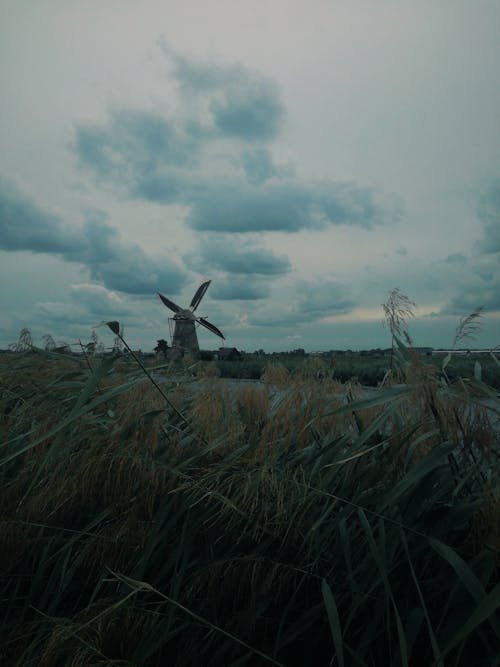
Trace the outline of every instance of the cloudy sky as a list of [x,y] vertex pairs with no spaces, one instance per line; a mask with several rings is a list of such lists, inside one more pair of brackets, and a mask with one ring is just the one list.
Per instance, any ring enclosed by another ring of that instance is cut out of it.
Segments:
[[[21,327],[29,327],[37,344],[45,333],[70,343],[89,339],[92,327],[104,320],[120,320],[131,347],[151,350],[157,339],[169,336],[169,312],[155,295],[158,290],[185,307],[203,279],[213,281],[197,312],[222,329],[229,345],[246,350],[369,348],[390,345],[381,305],[396,286],[419,305],[410,330],[417,345],[450,346],[459,318],[484,305],[483,329],[475,344],[484,347],[500,344],[500,2],[494,0],[231,0],[0,0],[0,348],[16,340]],[[203,328],[198,332],[202,348],[217,349],[221,340]],[[111,345],[112,333],[97,329],[104,343]]]

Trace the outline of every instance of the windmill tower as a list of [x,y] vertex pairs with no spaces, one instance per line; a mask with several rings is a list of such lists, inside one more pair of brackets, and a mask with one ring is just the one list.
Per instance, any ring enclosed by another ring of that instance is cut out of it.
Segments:
[[165,306],[173,312],[174,330],[172,345],[175,348],[179,348],[197,352],[199,348],[196,330],[196,325],[201,325],[214,333],[223,339],[226,339],[220,330],[203,317],[199,317],[195,315],[195,311],[212,281],[208,280],[200,285],[193,297],[188,308],[184,309],[180,308],[177,304],[158,292],[158,295]]

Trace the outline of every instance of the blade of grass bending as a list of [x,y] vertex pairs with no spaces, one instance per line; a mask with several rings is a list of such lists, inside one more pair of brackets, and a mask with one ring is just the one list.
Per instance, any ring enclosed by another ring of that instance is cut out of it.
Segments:
[[436,665],[444,665],[443,659],[444,657],[439,647],[435,633],[433,629],[423,594],[422,593],[411,559],[407,541],[403,530],[400,529],[400,535],[407,558],[412,578],[416,588],[420,601],[422,610],[424,614]]
[[327,468],[347,463],[353,460],[361,457],[370,452],[387,444],[388,440],[383,440],[383,441],[373,446],[356,453],[346,458],[338,460],[324,466],[324,468]]
[[418,447],[423,443],[432,438],[440,433],[438,428],[433,429],[423,434],[412,440],[411,436],[418,431],[420,424],[416,424],[418,425],[410,431],[409,437],[405,439],[410,443],[407,449],[404,461],[404,469],[406,470],[410,464],[412,460],[414,454]]
[[[50,556],[49,560],[56,557],[74,544],[83,536],[98,536],[94,531],[94,529],[101,525],[112,513],[112,507],[107,507],[98,515],[92,518],[92,519],[83,530],[74,530],[64,529],[64,532],[71,532],[71,536],[65,541],[61,547]],[[110,538],[100,537],[104,540],[108,540]]]
[[410,659],[413,649],[413,647],[418,636],[423,622],[425,618],[425,615],[420,606],[415,606],[410,612],[406,614],[406,628],[405,632],[408,644],[408,654]]
[[330,628],[335,649],[335,653],[339,667],[344,667],[344,658],[343,647],[342,630],[340,624],[340,620],[338,611],[334,596],[329,585],[325,579],[323,578],[321,588],[322,594],[328,617]]
[[155,593],[168,602],[180,609],[192,618],[205,625],[213,631],[223,634],[248,650],[252,651],[254,654],[258,655],[277,667],[286,667],[282,664],[271,657],[245,642],[233,634],[214,624],[207,619],[197,614],[177,601],[164,594],[146,582],[139,581],[118,573],[108,570],[118,580],[124,583],[133,589],[131,595],[141,591],[147,591]]
[[377,547],[371,526],[363,510],[359,507],[358,515],[362,525],[365,530],[367,537],[370,551],[378,567],[385,589],[387,600],[391,603],[395,616],[401,660],[404,666],[408,667],[408,655],[406,638],[400,615],[394,597],[390,584],[388,574],[388,567],[384,556]]
[[364,512],[365,513],[378,518],[382,518],[383,520],[401,528],[402,528],[408,532],[427,539],[428,536],[423,532],[416,530],[405,524],[390,517],[362,506],[344,497],[337,495],[331,493],[318,488],[311,485],[296,481],[295,484],[325,497],[333,498],[345,504],[353,507]]
[[[70,629],[67,619],[63,619],[66,621],[65,628],[65,633],[70,636],[73,637],[84,646],[89,649],[90,655],[102,657],[105,664],[110,664],[109,658],[100,651],[95,644],[90,643],[78,635],[74,630]],[[35,612],[56,626],[60,625],[61,619],[52,617],[35,607],[31,607]],[[26,664],[23,660],[22,664]]]
[[346,516],[342,516],[339,522],[338,526],[342,550],[347,569],[348,579],[353,602],[359,594],[359,592],[353,572],[351,546],[347,526]]
[[[104,394],[101,394],[91,402],[81,406],[79,410],[75,412],[74,407],[68,416],[47,432],[43,434],[33,442],[29,443],[7,456],[0,460],[0,467],[24,453],[34,448],[52,436],[57,435],[60,437],[64,429],[70,424],[83,415],[91,412],[98,406],[127,391],[137,383],[137,380],[133,380],[113,388]],[[48,451],[45,455],[43,461],[34,474],[28,488],[19,504],[23,504],[26,499],[29,495],[48,464],[53,451],[58,447],[57,439],[52,444]]]
[[317,415],[304,426],[304,430],[308,428],[312,424],[319,419],[348,412],[376,407],[389,403],[392,411],[395,406],[409,391],[406,386],[400,386],[381,390],[377,390],[376,395],[366,398],[358,399]]
[[77,413],[97,389],[101,381],[109,372],[113,365],[115,359],[113,356],[102,360],[100,365],[95,369],[88,379],[79,395],[75,404],[69,415],[70,416]]
[[0,443],[0,448],[2,447],[6,447],[10,445],[19,440],[21,440],[27,437],[36,431],[36,428],[32,428],[32,429],[13,438],[9,440]]
[[346,644],[345,649],[346,647],[346,652],[351,656],[352,660],[349,664],[355,666],[353,665],[358,665],[361,667],[368,667],[367,663],[360,657],[359,656],[357,652],[356,652],[348,646]]
[[297,620],[283,633],[283,638],[281,642],[281,648],[294,643],[301,637],[305,636],[309,638],[318,624],[324,616],[324,606],[322,602],[317,603],[319,604],[314,605],[301,614]]
[[459,644],[467,639],[471,632],[486,620],[490,620],[495,613],[500,607],[500,582],[483,599],[469,618],[455,634],[442,653],[444,657]]
[[307,540],[319,527],[328,517],[336,507],[337,502],[332,502],[327,508],[315,522],[307,533],[305,539]]
[[248,515],[237,507],[231,500],[220,493],[215,491],[211,490],[207,491],[201,496],[191,503],[190,508],[194,507],[203,501],[207,498],[214,498],[222,503],[224,506],[229,508],[244,518],[248,518]]
[[391,600],[393,607],[395,615],[396,623],[398,634],[398,640],[402,666],[404,667],[409,667],[409,663],[408,648],[407,643],[406,636],[401,619],[398,609],[392,594],[391,595]]
[[[480,581],[464,560],[449,546],[442,542],[434,538],[429,538],[429,542],[432,548],[444,559],[448,562],[464,585],[477,604],[479,604],[485,598],[486,593]],[[495,617],[491,616],[488,620],[498,639],[500,639],[500,625]]]
[[73,409],[68,416],[51,429],[46,432],[32,442],[19,449],[0,460],[0,466],[4,465],[18,456],[32,449],[49,438],[57,434],[81,416],[90,412],[100,405],[127,391],[139,382],[137,380],[133,380],[124,384],[114,388],[99,397],[93,401],[83,406],[76,412]]
[[[189,528],[189,516],[182,523],[183,528],[174,553],[166,559],[162,570],[155,572],[155,580],[160,581],[170,581],[170,595],[175,598],[180,595],[181,589],[184,582],[184,576],[192,557],[190,540],[186,538]],[[142,647],[137,647],[134,654],[135,658],[140,665],[146,665],[151,657],[171,638],[181,631],[172,624],[176,608],[165,601],[161,603],[168,609],[163,617],[161,625],[161,632],[151,631],[150,639],[142,642]],[[166,573],[169,569],[171,573],[169,577]]]
[[282,647],[282,637],[284,629],[287,624],[289,614],[294,612],[295,601],[301,591],[303,586],[309,578],[306,572],[299,580],[298,584],[293,587],[288,603],[282,612],[280,618],[280,620],[275,640],[273,652],[275,656]]
[[385,497],[381,506],[380,511],[387,507],[394,505],[410,488],[418,483],[428,474],[443,463],[446,463],[446,456],[454,450],[455,443],[445,442],[435,447],[404,476]]

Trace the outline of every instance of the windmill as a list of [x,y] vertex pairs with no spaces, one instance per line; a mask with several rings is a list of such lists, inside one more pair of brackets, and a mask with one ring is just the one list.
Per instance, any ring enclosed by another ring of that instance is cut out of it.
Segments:
[[195,325],[200,324],[223,339],[226,339],[220,330],[203,317],[195,316],[195,311],[209,287],[211,280],[208,280],[200,285],[193,297],[188,308],[184,309],[180,308],[177,304],[158,292],[158,295],[165,306],[174,312],[173,320],[174,322],[174,332],[172,346],[175,348],[182,348],[197,352],[199,348]]

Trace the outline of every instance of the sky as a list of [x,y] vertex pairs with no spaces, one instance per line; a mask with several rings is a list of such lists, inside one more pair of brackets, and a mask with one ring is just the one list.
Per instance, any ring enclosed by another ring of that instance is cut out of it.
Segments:
[[[70,344],[89,340],[94,327],[107,320],[119,320],[130,347],[150,351],[161,337],[170,340],[169,311],[155,294],[159,291],[185,308],[203,280],[213,280],[197,311],[225,333],[225,342],[202,327],[197,330],[202,349],[233,346],[246,351],[365,349],[390,346],[390,333],[383,323],[382,305],[395,287],[417,304],[409,330],[416,346],[450,347],[460,318],[483,306],[480,333],[466,347],[496,347],[500,342],[500,3],[495,0],[253,0],[0,0],[0,349],[16,341],[21,328],[28,327],[37,346],[46,334]],[[104,327],[95,330],[105,346],[112,346],[113,334]]]

